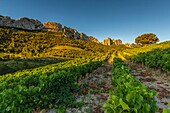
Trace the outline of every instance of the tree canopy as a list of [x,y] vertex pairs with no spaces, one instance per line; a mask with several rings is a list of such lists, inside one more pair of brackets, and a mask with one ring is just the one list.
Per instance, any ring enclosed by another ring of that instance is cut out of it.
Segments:
[[143,35],[139,36],[135,39],[135,43],[140,44],[143,46],[150,44],[153,44],[159,42],[159,39],[155,34],[151,33],[147,33],[145,34],[141,34]]

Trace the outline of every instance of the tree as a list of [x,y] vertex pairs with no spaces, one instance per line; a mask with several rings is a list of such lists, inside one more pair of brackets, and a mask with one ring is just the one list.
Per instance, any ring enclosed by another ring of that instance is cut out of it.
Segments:
[[147,33],[145,34],[141,34],[143,35],[139,36],[135,39],[135,43],[140,44],[143,46],[145,46],[149,44],[153,44],[159,42],[159,39],[155,34],[151,33]]

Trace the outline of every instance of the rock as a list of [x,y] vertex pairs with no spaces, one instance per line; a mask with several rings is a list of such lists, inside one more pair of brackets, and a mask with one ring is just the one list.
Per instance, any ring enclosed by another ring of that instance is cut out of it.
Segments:
[[112,39],[112,42],[116,45],[122,45],[122,40],[118,39],[116,40]]
[[89,40],[88,36],[86,34],[82,33],[80,33],[80,39],[85,40]]
[[109,36],[108,38],[103,41],[102,44],[105,45],[109,45],[109,46],[113,44],[113,42]]
[[14,20],[13,27],[25,29],[30,30],[42,30],[43,28],[43,26],[40,21],[32,19],[30,19],[26,17],[22,18],[21,18],[15,21]]
[[66,113],[72,113],[71,110],[66,110]]
[[80,33],[75,29],[68,27],[64,26],[63,31],[63,36],[70,38],[77,39],[86,40],[90,40],[86,34],[84,33]]
[[46,112],[47,113],[58,113],[54,110],[56,109],[51,109]]
[[47,31],[58,32],[62,32],[62,35],[65,37],[76,39],[78,39],[90,41],[98,43],[100,42],[95,38],[92,36],[88,36],[84,33],[80,33],[75,29],[68,27],[64,26],[64,29],[60,23],[52,22],[47,22],[43,24],[39,21],[34,19],[26,18],[28,17],[21,18],[17,20],[11,19],[10,17],[6,16],[4,16],[0,15],[0,26],[5,26],[10,27],[23,29],[28,30],[38,30]]
[[100,43],[97,38],[96,38],[92,36],[88,36],[88,39],[92,42]]
[[69,27],[64,26],[63,31],[63,36],[70,38],[79,39],[80,39],[80,35],[77,31],[77,30],[74,29]]
[[11,19],[10,17],[6,16],[0,16],[0,26],[3,26],[12,27],[24,29],[31,30],[39,30],[43,29],[43,26],[40,21],[32,19],[26,18],[28,17],[21,18],[17,20]]
[[40,113],[44,113],[48,112],[44,109],[40,111]]
[[82,113],[93,113],[92,107],[88,106],[84,107],[82,107],[81,110]]
[[61,32],[62,30],[62,25],[60,23],[52,22],[47,22],[43,24],[44,28],[43,30],[48,31],[57,32]]
[[0,26],[4,26],[13,27],[12,24],[13,26],[13,22],[16,21],[7,16],[0,16]]
[[110,45],[108,46],[113,45],[122,45],[122,41],[119,39],[115,40],[110,38],[109,36],[108,38],[103,41],[102,44],[105,45]]

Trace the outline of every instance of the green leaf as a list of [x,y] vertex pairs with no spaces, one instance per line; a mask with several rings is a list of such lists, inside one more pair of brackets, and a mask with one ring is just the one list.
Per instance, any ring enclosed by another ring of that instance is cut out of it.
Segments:
[[149,104],[147,103],[143,106],[145,110],[145,112],[149,112],[151,108]]
[[130,92],[128,95],[127,93],[126,99],[129,103],[130,102],[132,98],[132,94]]
[[129,110],[130,109],[128,105],[127,105],[120,97],[119,102],[123,108],[123,110]]
[[134,113],[138,113],[137,109],[135,108],[132,109],[136,112]]
[[169,111],[166,107],[165,110],[164,108],[162,113],[169,113]]
[[64,106],[60,106],[55,109],[57,113],[65,113],[66,111],[66,107]]
[[170,106],[170,102],[169,101],[168,106]]
[[20,100],[20,105],[23,101],[24,100]]

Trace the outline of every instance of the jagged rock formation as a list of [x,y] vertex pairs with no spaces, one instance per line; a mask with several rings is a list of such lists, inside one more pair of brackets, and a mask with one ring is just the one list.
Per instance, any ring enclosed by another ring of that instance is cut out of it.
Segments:
[[25,18],[21,18],[15,21],[14,20],[13,27],[15,27],[24,29],[33,30],[39,30],[43,29],[43,26],[40,21],[32,19],[31,19],[24,17]]
[[69,27],[64,26],[63,30],[62,28],[63,36],[76,39],[80,39],[80,35],[77,30]]
[[7,26],[12,27],[12,25],[15,20],[14,20],[7,16],[3,17],[5,16],[0,16],[0,26]]
[[46,31],[58,32],[62,31],[62,25],[58,23],[54,22],[47,22],[43,24],[44,28],[43,30]]
[[97,38],[93,37],[94,36],[90,36],[88,37],[90,41],[98,43],[100,43]]
[[97,42],[98,44],[98,40],[96,38],[87,36],[85,33],[80,33],[75,29],[68,27],[64,26],[64,28],[60,23],[52,22],[47,22],[43,24],[39,21],[34,19],[26,18],[28,17],[21,18],[17,20],[11,19],[10,17],[6,16],[4,16],[0,15],[0,26],[4,26],[9,27],[18,28],[28,30],[38,30],[47,31],[58,32],[62,32],[63,36],[66,37],[76,39],[86,40],[94,42]]
[[17,20],[11,19],[10,17],[6,16],[0,16],[0,26],[3,26],[12,27],[24,29],[31,30],[40,30],[44,28],[40,21],[32,19],[26,18],[28,17],[21,18]]
[[113,40],[112,42],[111,38],[108,37],[108,38],[103,41],[102,44],[105,45],[109,45],[109,46],[113,44]]
[[103,41],[102,44],[105,45],[110,45],[108,46],[113,45],[122,45],[122,41],[120,39],[116,40],[112,39],[109,37]]
[[83,33],[80,33],[80,39],[85,40],[86,40],[90,41],[87,35]]
[[123,45],[122,40],[118,39],[116,40],[112,39],[112,42],[116,45],[122,45],[122,43]]

